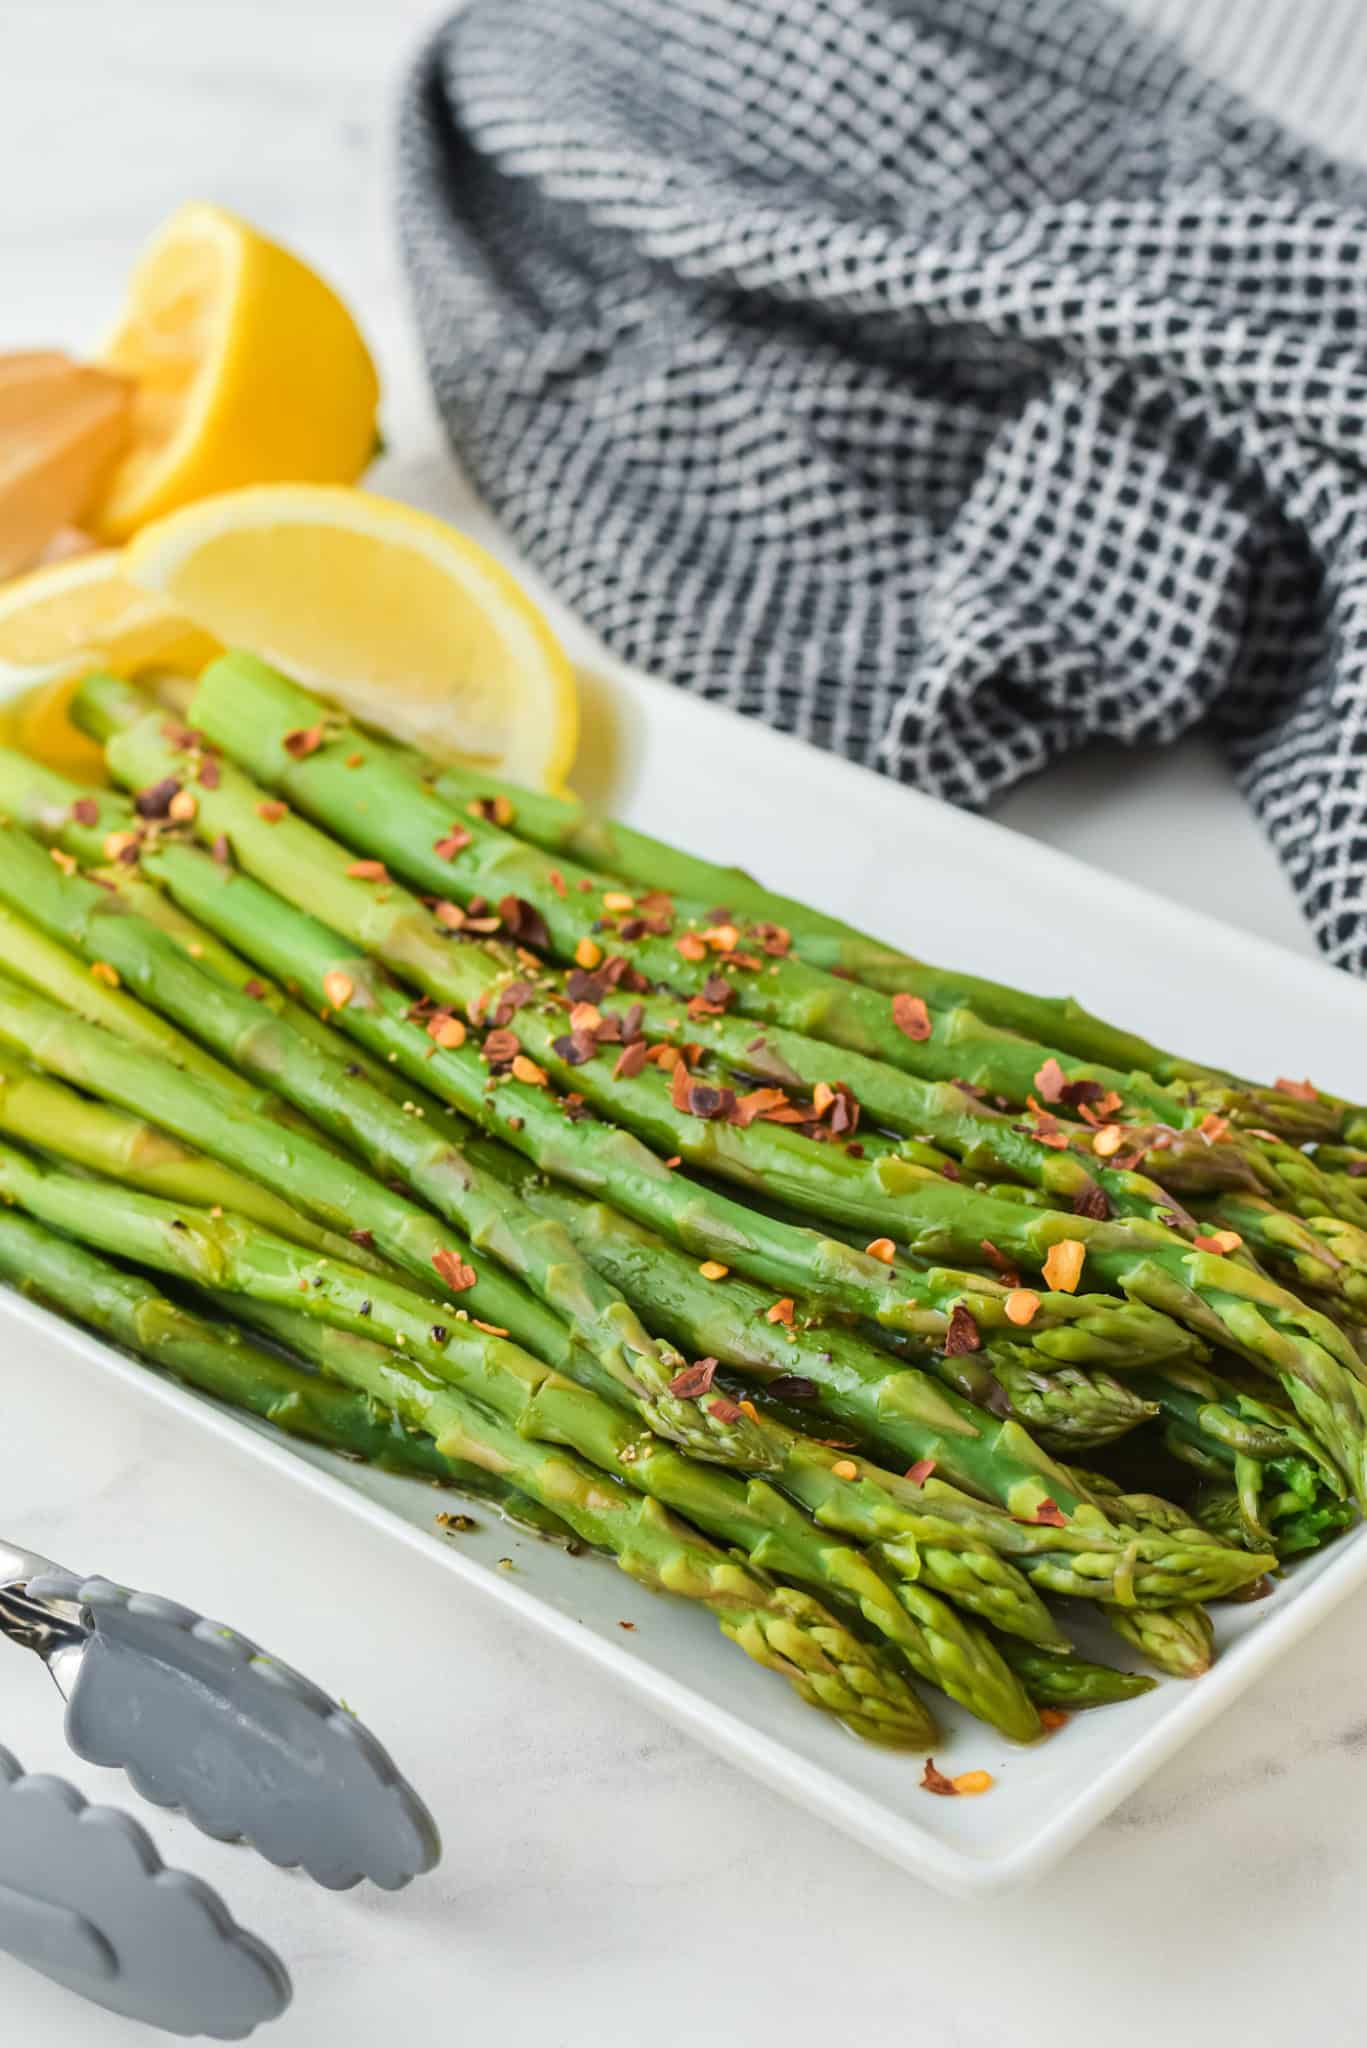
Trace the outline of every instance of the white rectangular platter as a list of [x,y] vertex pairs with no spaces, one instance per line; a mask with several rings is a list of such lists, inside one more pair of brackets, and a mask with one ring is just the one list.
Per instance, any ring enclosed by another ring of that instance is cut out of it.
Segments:
[[[1367,989],[1344,976],[1092,871],[1056,853],[612,665],[599,662],[589,695],[588,765],[579,785],[640,827],[759,871],[770,882],[931,958],[1060,994],[1062,981],[1091,1006],[1183,1050],[1263,1077],[1290,1071],[1351,1095],[1360,1090],[1367,1035]],[[1032,1749],[1015,1748],[937,1699],[945,1731],[936,1759],[949,1772],[983,1766],[998,1780],[986,1798],[938,1800],[919,1790],[920,1761],[862,1746],[724,1643],[705,1613],[640,1592],[607,1561],[569,1555],[481,1516],[479,1530],[458,1543],[436,1532],[433,1491],[286,1441],[159,1378],[29,1303],[0,1295],[0,1352],[57,1350],[264,1462],[368,1521],[380,1535],[412,1546],[602,1667],[708,1745],[917,1876],[962,1895],[1023,1881],[1054,1861],[1367,1577],[1367,1532],[1358,1532],[1293,1571],[1269,1600],[1224,1611],[1216,1669],[1196,1685],[1166,1683],[1141,1701],[1075,1718],[1059,1736]],[[497,1564],[512,1551],[520,1568],[512,1575]]]

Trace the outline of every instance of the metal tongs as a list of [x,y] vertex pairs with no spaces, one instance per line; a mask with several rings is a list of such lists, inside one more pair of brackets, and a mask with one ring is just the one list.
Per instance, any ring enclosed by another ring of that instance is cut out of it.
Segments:
[[[0,1634],[42,1658],[64,1700],[66,1742],[86,1762],[121,1768],[144,1799],[180,1811],[214,1839],[247,1842],[277,1866],[303,1868],[322,1886],[343,1890],[365,1879],[394,1890],[436,1865],[441,1844],[431,1815],[380,1745],[350,1711],[245,1638],[172,1602],[67,1572],[47,1559],[0,1542]],[[237,1925],[216,1893],[195,1877],[165,1869],[146,1831],[119,1810],[93,1807],[64,1779],[29,1776],[0,1748],[0,1948],[97,2003],[175,2033],[237,2039],[284,2011],[292,1993],[288,1973],[270,1948]]]

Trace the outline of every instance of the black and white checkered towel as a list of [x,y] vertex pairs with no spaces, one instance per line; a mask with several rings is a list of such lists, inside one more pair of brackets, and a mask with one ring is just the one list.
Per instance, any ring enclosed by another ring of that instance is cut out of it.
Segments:
[[426,50],[405,110],[403,233],[437,397],[461,456],[520,546],[620,654],[679,683],[969,806],[1091,735],[1153,745],[1208,719],[1220,731],[1328,953],[1346,967],[1367,964],[1367,175],[1299,141],[1097,0],[474,0]]

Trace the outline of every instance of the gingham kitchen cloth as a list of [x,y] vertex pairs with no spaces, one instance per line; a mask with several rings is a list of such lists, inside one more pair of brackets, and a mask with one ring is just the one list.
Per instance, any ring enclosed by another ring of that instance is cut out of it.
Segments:
[[[618,653],[675,683],[974,807],[1089,736],[1154,745],[1208,720],[1219,733],[1330,957],[1362,971],[1367,955],[1367,173],[1295,137],[1144,27],[1095,0],[474,0],[431,41],[411,82],[401,130],[402,232],[434,387],[456,449],[519,545]],[[1339,4],[1302,0],[1287,25],[1319,13],[1340,40],[1324,89],[1366,121],[1367,37]],[[1221,0],[1230,47],[1246,49],[1261,16],[1253,0]]]

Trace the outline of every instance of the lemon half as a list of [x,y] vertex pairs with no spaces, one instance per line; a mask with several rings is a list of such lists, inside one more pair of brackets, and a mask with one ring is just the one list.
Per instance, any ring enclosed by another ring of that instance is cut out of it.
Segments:
[[396,502],[343,488],[280,485],[245,489],[202,500],[144,529],[124,552],[126,575],[224,644],[250,649],[304,685],[338,701],[349,713],[444,758],[470,760],[530,786],[558,788],[570,767],[579,731],[574,672],[550,627],[512,576],[487,551],[450,525]]

